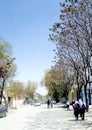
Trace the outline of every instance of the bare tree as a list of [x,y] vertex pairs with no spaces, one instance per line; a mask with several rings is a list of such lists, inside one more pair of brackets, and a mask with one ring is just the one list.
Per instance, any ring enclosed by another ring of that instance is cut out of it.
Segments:
[[[58,62],[59,61],[63,59],[72,69],[75,77],[75,81],[78,87],[78,93],[82,85],[84,85],[85,91],[86,101],[86,105],[88,105],[87,98],[87,85],[89,82],[89,78],[88,78],[86,73],[88,65],[89,67],[90,65],[90,61],[92,54],[92,3],[90,0],[84,1],[85,0],[80,0],[76,1],[70,0],[71,1],[67,1],[64,3],[60,3],[61,8],[60,21],[60,22],[54,24],[53,26],[50,30],[52,31],[52,35],[51,33],[50,38],[56,45],[56,54],[58,58]],[[78,94],[78,99],[80,95]]]

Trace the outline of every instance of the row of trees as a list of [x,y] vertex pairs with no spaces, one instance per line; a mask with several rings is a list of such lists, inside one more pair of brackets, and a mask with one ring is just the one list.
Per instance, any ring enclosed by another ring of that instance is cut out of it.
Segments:
[[64,66],[63,61],[61,64],[57,64],[51,68],[52,69],[46,71],[45,74],[43,82],[44,82],[46,87],[48,91],[48,96],[49,96],[55,100],[57,101],[55,102],[59,102],[61,98],[64,98],[62,97],[66,98],[67,101],[68,99],[68,94],[70,90],[72,85],[73,85],[73,77],[72,75],[70,76],[66,68],[66,66]]
[[12,48],[11,44],[7,42],[2,38],[0,36],[0,103],[2,103],[2,99],[4,99],[6,103],[6,98],[3,93],[5,89],[8,92],[9,96],[14,97],[15,99],[20,97],[21,96],[25,96],[33,98],[35,94],[37,86],[37,83],[36,82],[28,81],[27,85],[26,85],[23,83],[18,81],[14,81],[13,79],[16,74],[16,70],[17,70],[16,64],[14,64],[14,62],[15,58],[13,57]]
[[33,99],[36,93],[37,85],[37,83],[36,82],[28,81],[27,84],[22,83],[24,82],[15,81],[11,81],[9,84],[9,87],[6,88],[7,91],[9,96],[12,97],[14,97],[16,100],[16,98],[20,99],[25,97]]
[[[79,99],[81,95],[81,90],[82,86],[84,86],[86,101],[86,105],[88,104],[87,95],[87,87],[90,81],[89,76],[90,75],[91,75],[91,67],[92,47],[92,2],[89,0],[76,0],[78,1],[72,0],[67,0],[63,3],[60,3],[61,8],[60,15],[60,21],[54,24],[50,29],[51,33],[49,36],[51,41],[55,43],[56,47],[55,51],[54,49],[56,55],[55,57],[56,63],[53,69],[49,70],[48,74],[46,74],[45,80],[46,80],[47,90],[48,88],[49,92],[54,89],[58,89],[59,96],[60,95],[62,95],[62,89],[64,88],[68,91],[73,84],[76,84],[77,86],[77,99]],[[47,80],[49,82],[47,79],[49,73],[51,73],[52,77],[55,75],[54,79],[51,78],[50,82],[52,84],[47,84]],[[54,70],[55,72],[53,75],[52,73]],[[55,83],[53,85],[52,81],[53,82]],[[52,92],[53,94],[55,93],[53,92]]]

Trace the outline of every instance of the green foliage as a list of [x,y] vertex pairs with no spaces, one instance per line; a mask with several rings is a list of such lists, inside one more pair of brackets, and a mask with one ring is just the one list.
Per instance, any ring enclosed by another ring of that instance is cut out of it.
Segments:
[[61,99],[59,98],[65,97],[67,99],[68,98],[68,94],[71,87],[72,82],[71,84],[71,82],[72,78],[68,76],[68,72],[67,74],[66,71],[62,68],[61,72],[59,69],[58,71],[58,67],[47,71],[45,74],[44,78],[45,86],[46,86],[48,91],[48,95],[52,97],[50,98],[54,98],[57,102]]
[[0,38],[0,76],[1,80],[2,78],[6,79],[13,76],[11,75],[14,74],[10,72],[15,72],[16,67],[14,66],[17,66],[13,64],[13,62],[15,59],[16,58],[12,58],[12,48],[11,44],[10,44],[7,42],[2,38]]
[[10,96],[16,98],[20,98],[24,96],[24,83],[17,81],[14,81],[10,82],[10,88],[8,88],[7,92],[8,90],[8,96]]
[[25,88],[26,94],[27,96],[32,98],[33,99],[36,92],[37,87],[37,83],[36,82],[28,81],[27,83],[26,90]]
[[0,87],[1,85],[0,98],[0,99],[2,103],[3,92],[5,85],[11,77],[12,79],[13,77],[14,76],[15,76],[16,69],[16,65],[12,62],[16,59],[14,58],[12,58],[12,48],[11,44],[6,41],[2,38],[0,36]]
[[12,47],[10,43],[6,41],[2,38],[0,36],[0,59],[6,59],[12,56]]

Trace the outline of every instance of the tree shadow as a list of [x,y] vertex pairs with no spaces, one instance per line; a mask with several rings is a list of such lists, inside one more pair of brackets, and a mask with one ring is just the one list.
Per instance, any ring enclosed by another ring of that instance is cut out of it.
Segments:
[[[86,119],[82,120],[80,117],[78,120],[74,119],[69,119],[70,122],[73,122],[80,126],[81,126],[86,129],[91,128],[92,128],[92,121],[90,121]],[[76,125],[76,127],[77,127],[77,126]]]

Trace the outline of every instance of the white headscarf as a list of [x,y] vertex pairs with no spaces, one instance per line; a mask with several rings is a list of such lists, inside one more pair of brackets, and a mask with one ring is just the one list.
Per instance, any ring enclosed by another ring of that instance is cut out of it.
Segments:
[[75,104],[78,104],[80,102],[76,101],[75,100]]
[[81,99],[79,99],[79,106],[82,108],[83,103]]

